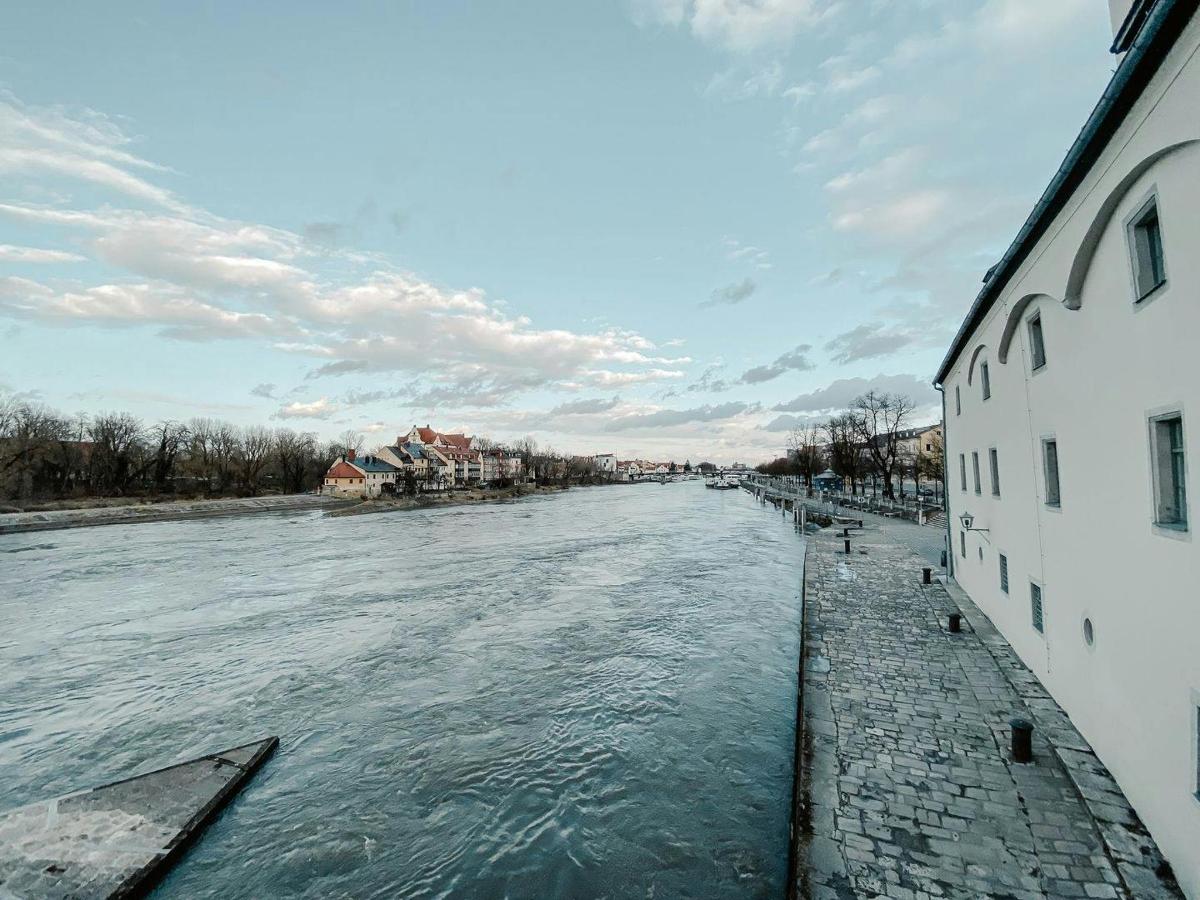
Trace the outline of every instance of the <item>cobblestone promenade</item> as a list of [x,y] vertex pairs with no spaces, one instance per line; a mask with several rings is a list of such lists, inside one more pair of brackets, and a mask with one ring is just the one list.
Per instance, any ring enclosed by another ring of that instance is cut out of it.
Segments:
[[[1106,771],[1067,719],[989,623],[956,588],[954,598],[942,584],[921,585],[921,565],[929,565],[892,527],[872,525],[852,535],[852,555],[844,555],[841,532],[830,529],[809,537],[805,585],[804,725],[796,891],[803,898],[1129,898],[1180,897],[1171,879],[1161,880],[1158,852]],[[1033,764],[1011,762],[1009,720],[1016,715],[1036,722]],[[961,610],[965,617],[961,634],[948,633],[947,614]]]

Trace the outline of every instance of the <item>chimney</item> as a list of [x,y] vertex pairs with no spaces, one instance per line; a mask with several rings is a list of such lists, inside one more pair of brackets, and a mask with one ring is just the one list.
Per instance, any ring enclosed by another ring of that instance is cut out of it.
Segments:
[[346,456],[347,461],[354,462],[356,457],[356,451],[353,449],[348,449]]

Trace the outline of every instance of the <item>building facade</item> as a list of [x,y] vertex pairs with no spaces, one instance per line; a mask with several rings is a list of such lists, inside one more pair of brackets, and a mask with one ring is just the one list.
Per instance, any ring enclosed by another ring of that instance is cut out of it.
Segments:
[[1003,634],[1069,715],[1117,780],[1155,838],[1189,898],[1200,898],[1200,612],[1195,469],[1200,456],[1200,252],[1200,20],[1194,0],[1112,0],[1120,64],[1107,91],[1045,194],[1006,254],[992,270],[937,375],[945,406],[945,467],[954,578]]

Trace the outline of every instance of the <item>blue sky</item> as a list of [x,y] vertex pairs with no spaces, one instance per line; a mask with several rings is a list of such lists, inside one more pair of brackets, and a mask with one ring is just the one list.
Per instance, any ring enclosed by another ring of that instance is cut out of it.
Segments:
[[503,439],[528,434],[567,451],[756,461],[782,451],[790,425],[840,409],[865,387],[904,391],[934,410],[929,378],[976,290],[1053,172],[1111,73],[1108,11],[1095,0],[630,0],[626,2],[400,3],[20,4],[7,11],[0,59],[0,387],[69,412],[128,409],[149,420],[206,416],[334,434],[356,427],[373,443],[426,422]]

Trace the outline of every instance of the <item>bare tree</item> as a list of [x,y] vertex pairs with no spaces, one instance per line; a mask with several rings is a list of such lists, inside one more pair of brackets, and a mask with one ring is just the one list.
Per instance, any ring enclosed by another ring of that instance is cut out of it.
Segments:
[[188,439],[188,430],[183,424],[167,420],[155,426],[152,433],[156,446],[151,464],[154,489],[158,492],[164,492],[172,481],[175,473],[177,458],[185,446]]
[[356,454],[361,453],[366,438],[363,434],[352,429],[347,429],[338,436],[337,440],[341,448],[341,455],[349,455],[352,450]]
[[298,493],[304,491],[309,483],[308,475],[313,459],[317,456],[316,437],[311,433],[299,433],[287,428],[281,428],[274,433],[272,446],[274,463],[277,468],[282,489],[287,492]]
[[242,489],[252,495],[257,494],[260,486],[260,476],[268,461],[273,442],[273,436],[269,429],[259,426],[250,426],[241,430],[238,441],[237,468]]
[[821,430],[813,422],[793,427],[789,434],[788,441],[789,458],[794,464],[799,475],[804,478],[807,495],[812,496],[812,483],[814,476],[821,472],[825,464],[820,442]]
[[894,498],[893,481],[896,471],[899,448],[898,434],[904,427],[915,406],[911,399],[904,395],[876,392],[872,390],[856,398],[853,407],[859,436],[870,462],[883,481],[885,497]]
[[859,429],[856,417],[852,412],[830,417],[823,427],[829,452],[829,464],[833,471],[849,484],[850,492],[855,494],[864,473],[864,468],[859,438]]
[[144,429],[141,420],[127,413],[102,413],[94,418],[88,428],[88,436],[93,445],[89,462],[89,476],[93,490],[102,495],[123,495],[131,486],[135,475],[139,473],[143,451]]

